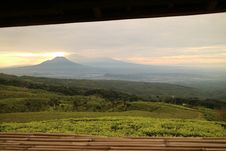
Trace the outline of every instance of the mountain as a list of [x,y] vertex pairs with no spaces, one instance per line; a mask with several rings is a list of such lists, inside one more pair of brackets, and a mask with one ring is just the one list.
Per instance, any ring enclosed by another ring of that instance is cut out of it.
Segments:
[[0,72],[8,74],[21,75],[35,76],[44,77],[65,78],[78,79],[91,79],[114,80],[136,81],[153,82],[178,83],[184,83],[188,84],[192,83],[212,81],[217,80],[225,81],[225,78],[219,78],[220,74],[212,74],[212,75],[208,72],[203,72],[203,70],[199,70],[192,68],[185,67],[179,66],[169,66],[149,65],[130,63],[125,61],[117,60],[109,58],[87,59],[82,61],[78,59],[76,62],[74,62],[64,57],[57,57],[53,59],[45,61],[39,64],[31,66],[19,67],[0,69]]
[[81,67],[82,65],[71,61],[64,57],[58,57],[54,58],[55,59],[45,61],[35,66],[44,67],[48,67],[46,68],[51,67],[59,67],[59,68],[63,67],[67,67],[70,66],[68,67],[74,66],[72,67],[78,66],[76,67]]
[[87,59],[78,61],[81,63],[81,64],[98,68],[110,69],[108,71],[108,73],[120,74],[119,73],[129,74],[131,73],[135,74],[140,73],[176,73],[180,72],[181,73],[189,72],[192,70],[183,66],[179,66],[173,65],[175,66],[165,65],[152,65],[133,63],[125,61],[109,58],[97,58],[95,59]]
[[148,65],[138,64],[126,62],[127,61],[118,60],[110,58],[97,58],[95,59],[91,59],[83,61],[79,61],[83,64],[96,67],[111,68],[134,68],[138,66],[144,66],[148,67]]
[[70,78],[80,78],[91,77],[96,74],[100,72],[98,69],[91,67],[79,64],[71,61],[64,57],[57,57],[53,59],[45,61],[37,65],[21,67],[11,68],[1,69],[0,71],[5,73],[19,75],[42,76],[45,77]]
[[45,71],[58,72],[56,73],[63,72],[65,73],[70,72],[83,72],[85,68],[86,70],[88,67],[82,65],[71,61],[64,57],[57,57],[55,58],[54,59],[45,61],[37,65],[31,66],[32,68],[37,70],[38,71],[43,70],[41,71]]
[[105,70],[107,74],[129,74],[146,73],[151,73],[160,71],[158,66],[154,66],[150,65],[140,64],[132,63],[120,60],[118,60],[110,58],[98,58],[94,59],[87,59],[79,62],[85,65],[94,67],[103,69]]

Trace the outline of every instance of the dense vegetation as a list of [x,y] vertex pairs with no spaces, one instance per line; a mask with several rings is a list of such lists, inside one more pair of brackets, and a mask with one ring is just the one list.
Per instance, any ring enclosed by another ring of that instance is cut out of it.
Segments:
[[216,136],[221,137],[226,136],[226,130],[225,132],[226,123],[220,122],[214,122],[194,120],[167,119],[158,119],[139,117],[106,117],[102,118],[79,118],[58,120],[42,121],[38,122],[18,123],[2,123],[0,126],[0,131],[9,132],[14,132],[12,131],[21,132],[31,132],[66,133],[85,134],[94,135],[117,136],[200,136],[204,137]]
[[[223,120],[225,120],[225,109],[226,103],[221,100],[204,97],[203,94],[197,92],[194,88],[168,84],[154,83],[145,83],[118,81],[103,81],[81,80],[67,80],[43,78],[26,77],[22,77],[0,74],[0,132],[54,132],[73,133],[90,134],[112,136],[226,136],[225,132],[226,124]],[[141,88],[144,92],[141,94]],[[177,91],[179,95],[175,95]]]
[[[113,112],[111,111],[117,112],[137,110],[142,111],[147,111],[152,113],[169,115],[167,117],[173,117],[173,116],[177,117],[192,118],[199,116],[199,112],[195,110],[190,108],[177,105],[170,104],[158,102],[129,101],[117,100],[110,100],[106,99],[96,96],[68,96],[62,95],[55,93],[41,90],[22,88],[11,86],[6,86],[0,85],[0,113],[21,112],[26,112],[49,111],[59,111],[70,112],[74,111],[79,112],[83,111],[84,112]],[[175,114],[175,111],[182,113],[180,114]]]
[[219,114],[221,109],[214,110],[201,107],[192,108],[185,106],[170,104],[169,103],[144,101],[131,101],[119,99],[106,99],[96,95],[86,96],[76,95],[72,96],[64,95],[59,93],[49,92],[44,90],[23,88],[19,87],[11,86],[0,85],[0,113],[26,112],[54,111],[55,112],[123,112],[136,110],[137,111],[145,111],[151,113],[151,116],[157,117],[174,118],[198,118],[203,117],[208,120],[221,120],[223,117]]
[[111,101],[112,104],[116,104],[118,100],[119,101],[150,101],[163,102],[181,105],[188,105],[189,107],[196,106],[201,106],[214,109],[215,108],[220,108],[226,106],[226,102],[224,100],[220,100],[213,98],[207,94],[203,94],[201,90],[194,88],[177,85],[168,84],[162,83],[150,83],[138,82],[116,81],[108,81],[86,80],[54,79],[48,78],[44,78],[30,77],[26,76],[20,77],[2,74],[0,74],[0,84],[17,86],[18,87],[23,87],[33,89],[40,89],[44,90],[63,94],[69,96],[73,96],[77,95],[84,96],[98,96],[107,100]]

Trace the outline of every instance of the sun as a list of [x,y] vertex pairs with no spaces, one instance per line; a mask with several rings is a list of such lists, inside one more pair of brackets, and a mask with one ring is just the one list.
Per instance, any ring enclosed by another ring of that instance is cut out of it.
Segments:
[[65,55],[65,53],[63,52],[56,52],[52,53],[52,56],[55,57],[64,57]]

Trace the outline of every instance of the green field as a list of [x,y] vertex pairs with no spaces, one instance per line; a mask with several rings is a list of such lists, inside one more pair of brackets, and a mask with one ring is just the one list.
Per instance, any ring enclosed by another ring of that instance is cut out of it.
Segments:
[[[34,132],[49,133],[57,133],[80,134],[93,135],[116,136],[182,136],[186,137],[190,136],[197,137],[226,137],[226,122],[220,121],[207,121],[202,117],[197,116],[196,119],[188,119],[184,117],[177,112],[174,114],[168,114],[161,112],[157,113],[157,112],[142,111],[138,111],[115,112],[35,112],[13,113],[6,113],[0,114],[0,132],[29,132],[36,133]],[[176,117],[175,115],[180,115],[180,117]]]
[[[172,99],[171,95],[177,92],[185,96],[194,92],[192,88],[183,87],[164,84],[128,83],[121,81],[92,81],[91,86],[99,85],[99,89],[88,89],[80,88],[88,82],[87,80],[58,80],[61,82],[54,82],[55,79],[24,77],[23,78],[5,75],[0,75],[0,132],[29,132],[60,133],[84,134],[93,135],[118,136],[198,136],[203,136],[207,137],[211,136],[218,137],[226,136],[225,109],[225,102],[210,99],[204,100],[195,99],[191,97],[181,99],[179,98]],[[157,100],[152,97],[149,99],[140,97],[152,91],[151,96],[155,95],[159,96]],[[139,96],[133,95],[141,92],[144,88],[143,94]],[[110,84],[113,90],[106,87]],[[80,87],[75,87],[76,83]],[[163,95],[166,100],[162,101],[163,100]],[[126,93],[122,93],[127,89]]]
[[193,114],[196,117],[192,117],[192,115],[188,115],[183,113],[184,116],[180,115],[176,112],[174,114],[159,112],[152,112],[146,111],[132,110],[134,111],[116,112],[31,112],[11,113],[4,113],[0,114],[0,122],[29,122],[33,121],[52,120],[56,119],[75,118],[87,118],[106,117],[117,117],[121,116],[128,117],[147,117],[154,118],[167,119],[165,118],[176,119],[178,118],[183,119],[194,119],[201,120],[205,119],[201,116],[203,114],[199,113],[198,112],[196,116],[194,112]]
[[58,133],[81,134],[92,135],[115,136],[183,136],[187,137],[192,136],[213,137],[225,137],[226,135],[225,126],[226,128],[226,122],[215,122],[195,120],[169,119],[162,119],[139,117],[115,117],[108,117],[84,118],[76,118],[56,120],[42,121],[36,121],[25,123],[2,123],[0,126],[0,132],[26,132]]

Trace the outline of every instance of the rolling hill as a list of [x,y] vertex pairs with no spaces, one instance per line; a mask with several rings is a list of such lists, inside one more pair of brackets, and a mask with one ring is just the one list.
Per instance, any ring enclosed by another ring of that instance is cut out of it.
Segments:
[[48,88],[51,88],[51,86],[57,88],[67,89],[81,90],[100,90],[115,91],[128,94],[146,98],[155,97],[165,97],[163,96],[170,97],[174,96],[177,97],[205,97],[200,90],[192,87],[188,87],[180,85],[164,83],[159,83],[137,82],[128,81],[108,80],[87,80],[69,79],[65,79],[45,78],[41,77],[21,76],[17,76],[2,74],[0,74],[0,83],[9,85],[20,86],[24,86],[24,85],[29,88],[34,88],[38,87],[49,90]]
[[[42,117],[42,119],[54,119],[59,118],[57,114],[66,115],[61,117],[61,118],[78,117],[92,117],[92,113],[88,113],[80,114],[79,112],[115,112],[113,113],[107,113],[95,114],[95,117],[111,115],[114,116],[142,116],[149,117],[168,118],[172,118],[193,119],[191,118],[199,119],[203,119],[204,115],[198,110],[183,106],[160,102],[155,102],[131,101],[127,100],[126,103],[127,103],[126,107],[122,107],[123,104],[119,102],[116,105],[112,106],[110,101],[106,99],[100,97],[92,96],[69,96],[58,93],[46,91],[47,90],[33,89],[12,86],[0,85],[0,117],[4,115],[3,113],[31,112],[36,112],[47,111],[51,110],[55,112],[55,118],[51,116]],[[77,112],[72,114],[60,113],[56,113],[58,111]],[[35,117],[39,115],[32,113]],[[0,121],[4,121],[3,117]],[[77,107],[72,107],[77,104]],[[36,121],[37,120],[41,117],[37,117]],[[31,118],[27,118],[26,121],[27,121]],[[40,113],[41,115],[46,113]]]
[[126,81],[104,80],[85,80],[65,79],[43,78],[39,77],[23,76],[19,77],[19,76],[8,75],[4,74],[0,74],[0,84],[19,87],[35,89],[40,89],[53,92],[59,93],[70,96],[77,95],[88,96],[93,95],[102,97],[109,100],[123,100],[132,101],[136,100],[153,101],[158,101],[176,104],[188,104],[194,106],[204,106],[210,108],[218,108],[225,105],[224,98],[221,93],[221,91],[218,93],[211,93],[202,89],[173,84],[161,83],[136,82]]

